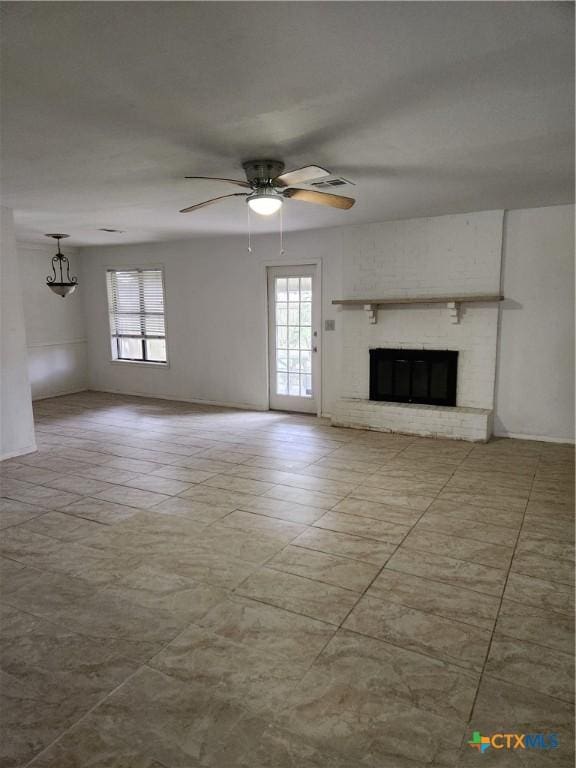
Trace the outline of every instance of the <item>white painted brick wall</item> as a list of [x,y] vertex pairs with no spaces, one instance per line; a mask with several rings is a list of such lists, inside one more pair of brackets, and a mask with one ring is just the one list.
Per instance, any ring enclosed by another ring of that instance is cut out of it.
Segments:
[[392,296],[448,294],[454,289],[466,293],[490,293],[498,291],[500,266],[503,211],[486,212],[382,223],[352,227],[346,230],[343,284],[347,298],[362,298],[376,293],[375,298]]
[[[503,212],[497,211],[389,223],[350,228],[345,239],[343,298],[380,298],[431,295],[499,294]],[[342,344],[341,397],[367,400],[369,393],[369,348],[392,347],[412,349],[449,349],[459,351],[457,401],[459,407],[493,411],[498,323],[498,304],[461,305],[460,324],[451,323],[446,305],[405,305],[378,309],[378,323],[371,325],[363,308],[340,308],[339,316]],[[485,426],[471,417],[456,429],[457,417],[444,424],[442,434],[448,435],[454,427],[464,439],[485,439]],[[384,415],[406,432],[406,410],[400,416],[388,409]],[[429,424],[424,417],[416,415],[423,430],[432,430],[441,417],[429,416]],[[372,414],[381,427],[382,410]],[[338,405],[340,419],[345,417]]]
[[359,428],[366,428],[379,431],[387,431],[425,436],[458,439],[480,442],[487,442],[492,432],[492,411],[485,409],[459,408],[446,408],[433,406],[379,402],[350,398],[342,398],[336,404],[332,417],[332,423],[336,426]]

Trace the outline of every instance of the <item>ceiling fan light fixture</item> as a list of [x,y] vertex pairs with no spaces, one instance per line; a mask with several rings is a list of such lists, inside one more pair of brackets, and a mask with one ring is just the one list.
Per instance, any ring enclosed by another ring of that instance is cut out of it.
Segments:
[[260,191],[248,197],[247,201],[251,210],[260,215],[269,216],[279,211],[283,203],[282,197],[272,190]]
[[[250,192],[224,194],[189,206],[180,210],[180,213],[189,213],[201,209],[225,199],[236,197],[244,197],[249,205],[248,212],[252,211],[261,216],[271,216],[281,210],[285,198],[307,203],[313,203],[343,210],[351,208],[355,202],[354,198],[291,186],[295,184],[310,184],[319,179],[331,179],[332,173],[326,169],[315,165],[284,172],[284,165],[282,161],[265,159],[249,161],[242,163],[246,176],[246,181],[221,177],[187,176],[186,179],[208,180],[233,184],[249,189]],[[349,183],[343,180],[332,180],[332,184],[325,182],[327,186]]]

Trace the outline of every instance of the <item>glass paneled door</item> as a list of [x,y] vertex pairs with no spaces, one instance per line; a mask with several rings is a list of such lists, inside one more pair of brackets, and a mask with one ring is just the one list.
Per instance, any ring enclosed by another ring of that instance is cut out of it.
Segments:
[[274,409],[316,413],[318,408],[317,395],[319,388],[319,312],[316,285],[316,266],[306,265],[291,267],[276,267],[268,269],[270,384],[270,408]]

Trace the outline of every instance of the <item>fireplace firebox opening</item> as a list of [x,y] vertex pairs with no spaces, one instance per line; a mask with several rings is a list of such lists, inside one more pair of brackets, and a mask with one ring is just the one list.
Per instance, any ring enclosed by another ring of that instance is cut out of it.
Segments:
[[378,348],[370,350],[370,400],[437,405],[442,406],[456,406],[458,352],[446,350],[418,350]]

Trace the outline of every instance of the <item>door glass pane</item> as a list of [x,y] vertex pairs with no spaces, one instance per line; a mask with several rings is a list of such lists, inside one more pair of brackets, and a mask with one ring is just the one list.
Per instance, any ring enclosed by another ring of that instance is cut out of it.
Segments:
[[419,398],[428,398],[428,377],[429,366],[427,361],[413,360],[412,367],[412,396]]
[[289,356],[288,360],[289,366],[289,371],[294,372],[299,372],[300,368],[299,354],[298,350],[289,350],[288,354]]
[[312,302],[312,277],[301,277],[300,280],[300,294],[301,292],[300,300],[304,302]]
[[300,375],[297,373],[289,373],[289,395],[294,396],[300,396]]
[[276,345],[278,349],[287,349],[288,347],[287,326],[276,326]]
[[311,350],[311,327],[300,327],[300,349],[305,350]]
[[287,373],[277,372],[276,377],[276,386],[277,394],[284,395],[288,395],[287,384]]
[[288,347],[291,349],[299,349],[300,345],[300,330],[298,326],[291,326],[288,330]]
[[290,277],[288,278],[275,278],[274,284],[275,310],[275,338],[276,342],[275,365],[275,374],[276,394],[312,398],[312,277]]
[[308,374],[301,374],[300,379],[301,390],[300,395],[303,397],[308,397],[312,395],[311,388],[311,376]]
[[447,397],[448,387],[448,367],[446,362],[434,362],[431,366],[430,395],[431,398],[439,399],[443,399]]
[[395,365],[395,395],[402,397],[410,397],[410,373],[411,365],[409,360],[396,360]]
[[276,281],[276,302],[285,302],[288,300],[287,295],[287,278],[277,278]]
[[288,301],[293,302],[297,302],[300,300],[299,291],[299,278],[288,278]]
[[290,303],[288,306],[288,321],[289,325],[299,325],[299,303]]

